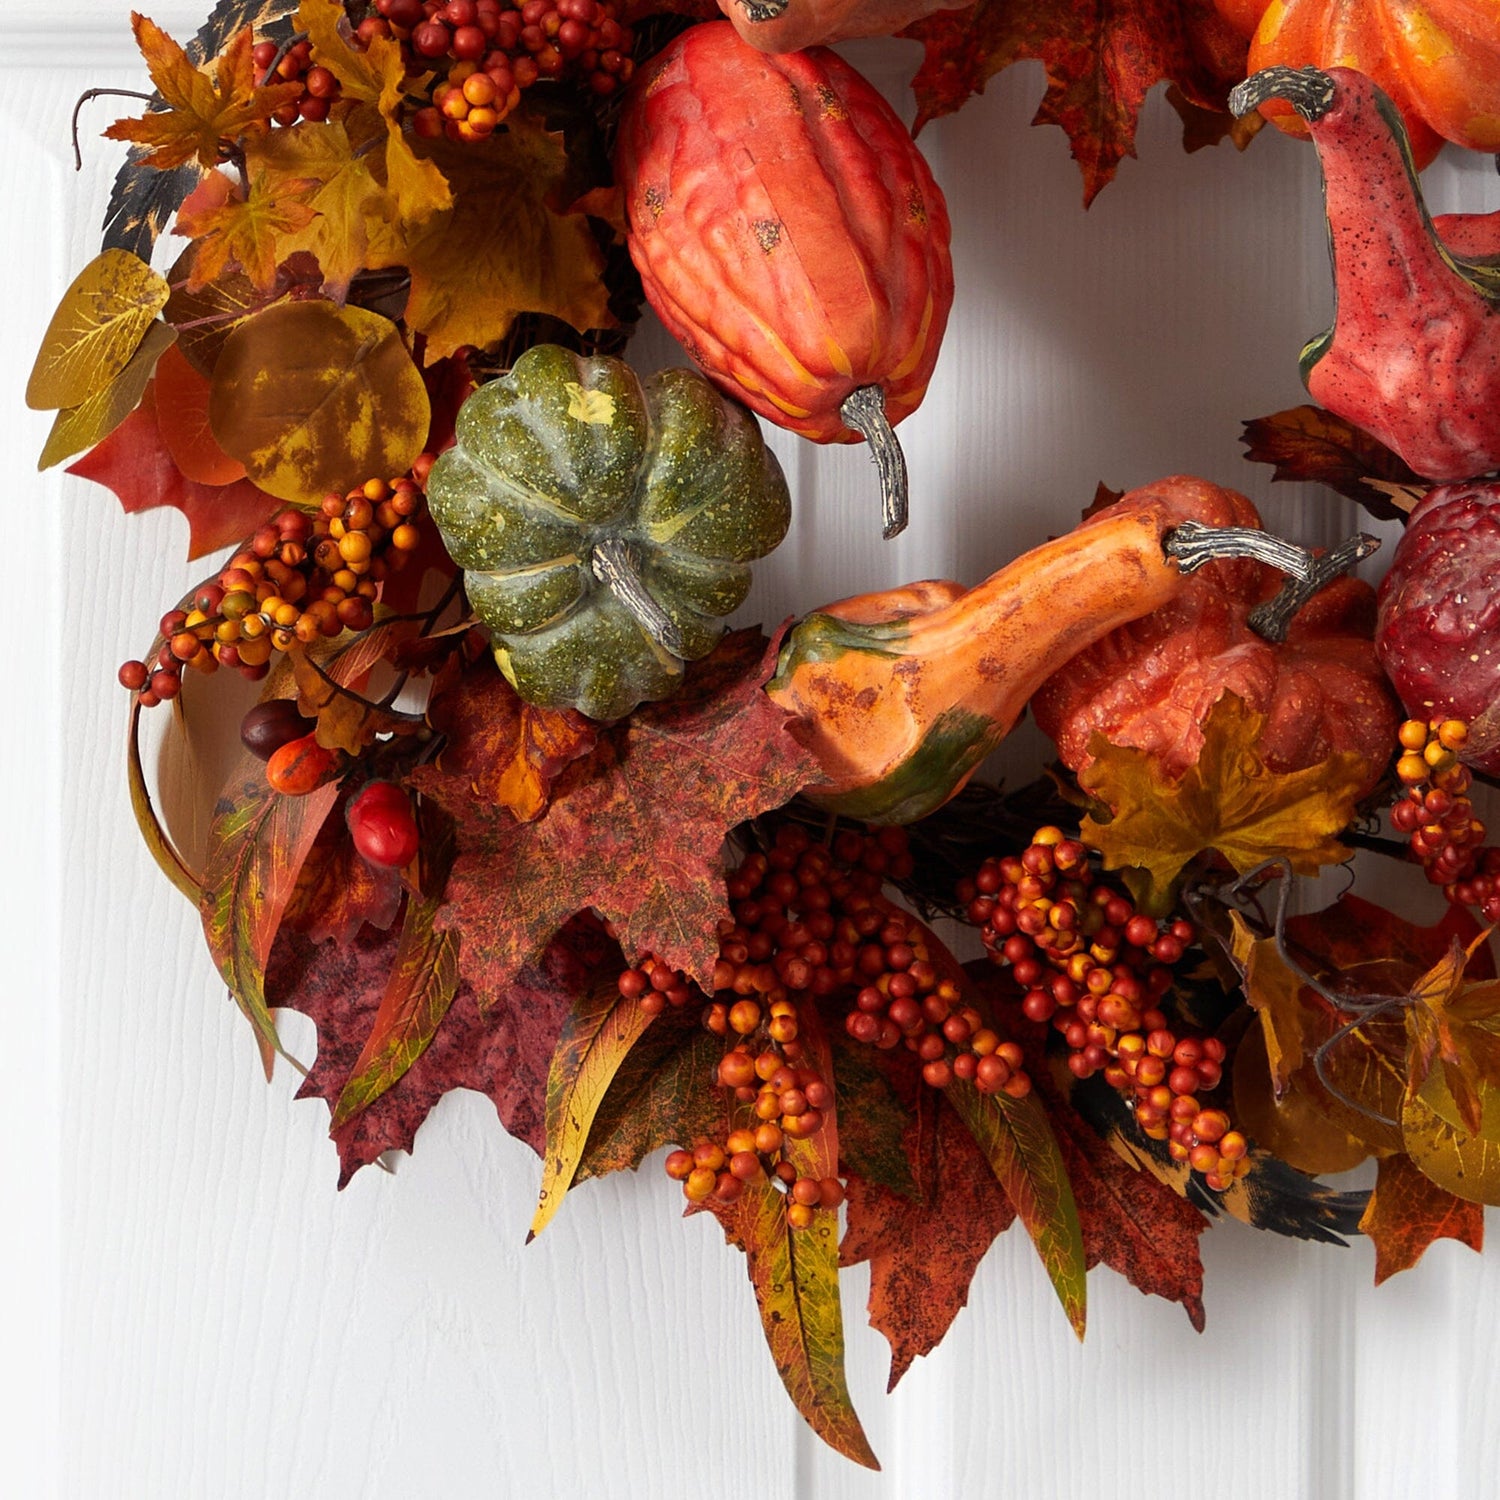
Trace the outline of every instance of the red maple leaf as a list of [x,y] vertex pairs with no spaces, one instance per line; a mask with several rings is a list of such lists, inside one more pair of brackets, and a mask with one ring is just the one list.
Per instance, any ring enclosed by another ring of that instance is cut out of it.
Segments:
[[240,542],[282,504],[246,479],[220,486],[188,480],[175,463],[158,427],[153,385],[148,385],[141,403],[119,426],[66,470],[114,491],[126,513],[133,514],[165,505],[182,510],[189,523],[189,560]]
[[[546,815],[526,824],[473,794],[474,763],[463,741],[451,741],[436,765],[419,768],[410,783],[442,807],[454,823],[457,850],[440,925],[461,931],[460,972],[486,1003],[538,956],[561,926],[577,912],[593,907],[613,925],[631,958],[649,952],[709,985],[718,947],[717,922],[730,916],[722,875],[722,844],[729,828],[783,804],[816,778],[816,764],[788,731],[793,718],[759,691],[774,667],[775,645],[753,629],[731,634],[712,656],[690,670],[683,689],[669,701],[645,706],[601,735],[592,752],[569,765],[555,781]],[[509,691],[487,665],[466,676],[464,693]],[[461,722],[483,722],[483,715],[470,713]]]
[[1160,81],[1173,82],[1190,105],[1223,111],[1228,88],[1245,76],[1247,43],[1217,14],[1209,0],[1039,0],[1022,5],[1009,0],[980,0],[967,10],[939,12],[914,24],[901,35],[923,42],[927,54],[913,82],[919,109],[916,128],[956,109],[1001,69],[1025,58],[1044,63],[1049,87],[1033,123],[1056,123],[1066,131],[1083,174],[1085,205],[1111,179],[1122,157],[1133,154],[1138,113],[1149,90]]
[[[507,1131],[541,1153],[545,1144],[545,1093],[549,1066],[563,1022],[602,964],[620,962],[618,951],[596,920],[582,915],[560,933],[537,963],[522,970],[503,990],[490,993],[482,1016],[472,985],[462,981],[440,1028],[424,1052],[392,1087],[332,1135],[341,1160],[340,1188],[359,1170],[390,1148],[411,1151],[417,1130],[440,1097],[454,1087],[472,1089],[490,1097]],[[332,1110],[357,1063],[374,1022],[398,946],[399,923],[386,933],[366,927],[352,944],[319,943],[283,928],[265,977],[268,1005],[296,1009],[313,1019],[319,1034],[317,1058],[297,1097],[322,1097]]]

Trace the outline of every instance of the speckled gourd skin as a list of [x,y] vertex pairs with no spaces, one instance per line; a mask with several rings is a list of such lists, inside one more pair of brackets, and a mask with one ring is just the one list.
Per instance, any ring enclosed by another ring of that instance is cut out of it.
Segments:
[[[643,381],[621,360],[583,358],[555,345],[527,350],[507,375],[478,388],[458,414],[455,446],[440,456],[428,480],[428,506],[453,558],[465,571],[465,587],[476,614],[492,629],[496,661],[523,698],[542,706],[575,708],[594,719],[611,720],[676,689],[687,661],[709,654],[722,632],[721,619],[742,604],[750,586],[749,562],[770,552],[784,537],[790,518],[790,497],[777,458],[765,447],[754,418],[691,370],[667,369]],[[682,633],[683,659],[662,648],[591,569],[592,549],[604,538],[622,538],[648,591]]]
[[[1500,467],[1500,267],[1487,258],[1468,260],[1445,246],[1428,215],[1395,106],[1365,75],[1342,68],[1329,68],[1335,87],[1333,108],[1309,126],[1322,163],[1337,302],[1334,325],[1304,348],[1301,360],[1304,381],[1316,401],[1371,433],[1399,454],[1416,473],[1438,482],[1472,478]],[[1488,234],[1482,219],[1464,227]]]
[[932,373],[953,296],[949,215],[928,167],[893,110],[863,77],[826,48],[768,57],[741,40],[727,21],[694,26],[658,55],[637,78],[621,122],[615,164],[626,201],[630,249],[652,308],[708,375],[767,419],[816,441],[861,441],[838,414],[840,405],[856,387],[879,385],[893,426],[919,405]]

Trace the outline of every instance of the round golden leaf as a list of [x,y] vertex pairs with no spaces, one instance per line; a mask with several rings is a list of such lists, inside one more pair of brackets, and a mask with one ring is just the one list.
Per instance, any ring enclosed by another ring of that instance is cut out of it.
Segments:
[[394,322],[367,310],[319,301],[283,303],[246,320],[225,343],[214,370],[209,409],[210,426],[221,448],[244,464],[250,479],[270,494],[292,503],[315,504],[329,493],[342,493],[372,477],[387,477],[404,473],[421,451],[429,430],[430,406],[425,386]]

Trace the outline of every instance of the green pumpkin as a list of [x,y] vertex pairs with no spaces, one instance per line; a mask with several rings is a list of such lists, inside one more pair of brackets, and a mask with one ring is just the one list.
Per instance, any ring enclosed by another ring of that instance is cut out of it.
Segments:
[[458,413],[455,445],[440,456],[428,479],[427,504],[452,556],[464,569],[469,602],[492,632],[497,663],[522,697],[541,706],[575,708],[594,719],[617,719],[642,702],[666,697],[680,684],[686,662],[709,654],[723,631],[722,619],[744,601],[750,585],[749,561],[764,556],[784,539],[791,503],[780,464],[762,441],[755,418],[693,370],[667,369],[643,381],[621,360],[581,357],[555,345],[529,349],[505,376],[476,389]]

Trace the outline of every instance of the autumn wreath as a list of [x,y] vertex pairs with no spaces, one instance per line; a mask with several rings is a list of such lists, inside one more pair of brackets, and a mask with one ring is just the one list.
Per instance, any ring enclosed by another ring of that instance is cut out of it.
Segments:
[[[874,1464],[844,1384],[838,1270],[868,1260],[871,1320],[891,1341],[893,1380],[942,1338],[990,1241],[1019,1218],[1080,1334],[1087,1269],[1102,1260],[1203,1323],[1197,1237],[1216,1213],[1308,1239],[1370,1234],[1382,1279],[1444,1234],[1480,1247],[1483,1203],[1499,1202],[1500,994],[1480,924],[1500,920],[1500,865],[1468,794],[1500,761],[1495,593],[1500,577],[1500,222],[1500,215],[1428,217],[1411,150],[1500,148],[1500,27],[1438,2],[1445,68],[1415,69],[1383,7],[1237,1],[934,9],[929,0],[724,0],[729,21],[649,0],[223,0],[188,46],[133,18],[155,91],[105,134],[129,142],[97,256],[68,290],[43,340],[27,399],[58,414],[41,459],[112,488],[129,511],[172,504],[189,518],[192,556],[228,552],[118,675],[131,696],[130,795],[162,870],[200,910],[209,949],[272,1071],[280,1007],[311,1015],[320,1040],[301,1091],[327,1101],[343,1179],[413,1137],[445,1090],[477,1086],[543,1160],[536,1233],[572,1185],[666,1151],[665,1170],[745,1253],[777,1369],[809,1424],[850,1458]],[[1251,454],[1409,520],[1380,594],[1346,575],[1369,538],[1317,554],[1266,534],[1245,497],[1186,475],[1096,500],[1079,524],[973,587],[932,581],[828,604],[775,636],[723,628],[788,526],[792,496],[756,416],[815,440],[870,443],[889,535],[910,510],[895,425],[922,402],[953,295],[947,207],[911,137],[869,83],[819,42],[899,31],[923,42],[918,124],[954,108],[1017,57],[1048,64],[1044,118],[1066,128],[1092,198],[1129,148],[1144,93],[1165,78],[1193,143],[1250,136],[1266,116],[1311,136],[1325,171],[1338,317],[1301,357],[1318,403],[1249,424]],[[183,721],[235,715],[244,753],[218,797],[201,867],[158,819],[136,731],[164,700]],[[1359,848],[1402,861],[1449,896],[1446,920],[1424,929],[1353,894],[1290,917],[1295,882]],[[1028,706],[1059,757],[1035,785],[1005,791],[971,779]],[[643,376],[620,359],[645,299],[695,365]],[[967,923],[986,956],[962,964],[931,923]],[[1333,1190],[1315,1177],[1375,1160],[1374,1191]],[[150,264],[168,224],[187,245],[164,272]],[[220,687],[237,675],[262,685],[250,709]]]

